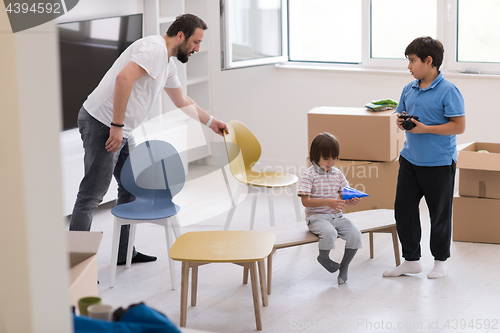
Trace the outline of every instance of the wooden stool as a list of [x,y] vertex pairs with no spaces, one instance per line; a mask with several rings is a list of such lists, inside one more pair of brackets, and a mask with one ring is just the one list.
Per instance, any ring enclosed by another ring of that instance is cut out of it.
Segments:
[[198,266],[211,263],[233,263],[242,266],[250,271],[254,308],[257,330],[262,330],[262,326],[257,277],[257,265],[258,263],[263,306],[267,306],[267,289],[265,277],[264,259],[270,255],[273,248],[275,238],[274,234],[268,232],[248,231],[203,231],[199,232],[188,232],[180,236],[171,247],[169,254],[172,259],[182,262],[181,291],[180,326],[185,328],[187,316],[187,301],[189,277],[189,269],[192,268],[191,306],[196,306]]

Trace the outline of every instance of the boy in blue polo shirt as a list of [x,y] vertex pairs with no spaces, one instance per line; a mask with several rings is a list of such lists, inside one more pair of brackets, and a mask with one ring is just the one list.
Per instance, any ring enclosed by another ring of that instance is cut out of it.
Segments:
[[[397,110],[400,115],[397,120],[398,127],[406,132],[406,139],[401,153],[395,204],[395,215],[398,234],[402,245],[402,250],[405,261],[395,269],[384,273],[387,278],[408,274],[417,274],[423,270],[420,262],[421,250],[420,246],[421,234],[421,226],[419,216],[419,202],[424,195],[429,210],[431,226],[430,247],[434,260],[434,267],[426,277],[434,279],[448,275],[446,261],[450,255],[452,220],[452,207],[457,154],[456,145],[456,135],[465,132],[465,117],[463,97],[456,86],[444,78],[439,69],[443,59],[444,48],[441,42],[430,37],[420,37],[412,41],[404,51],[409,63],[408,68],[415,80],[404,87]],[[418,120],[410,119],[403,125],[403,115],[417,116]]]

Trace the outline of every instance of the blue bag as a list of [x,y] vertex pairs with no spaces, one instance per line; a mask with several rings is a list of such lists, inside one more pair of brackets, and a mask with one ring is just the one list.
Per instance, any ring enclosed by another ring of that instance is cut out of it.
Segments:
[[117,321],[110,322],[96,319],[92,319],[84,316],[74,316],[74,328],[75,333],[97,333],[101,332],[122,333],[156,333],[160,332],[165,333],[180,333],[180,331],[166,316],[142,303],[141,304],[130,307],[122,317]]

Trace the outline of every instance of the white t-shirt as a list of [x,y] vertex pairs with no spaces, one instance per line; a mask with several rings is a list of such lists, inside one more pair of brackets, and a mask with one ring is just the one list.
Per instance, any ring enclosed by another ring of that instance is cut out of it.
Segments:
[[131,45],[123,52],[104,76],[99,84],[83,104],[88,113],[101,122],[109,127],[112,121],[113,111],[113,95],[116,77],[119,73],[129,61],[133,61],[144,69],[149,74],[140,78],[134,83],[126,108],[123,131],[123,135],[125,138],[129,137],[132,131],[144,121],[156,99],[158,98],[163,88],[176,88],[180,86],[180,82],[177,76],[177,69],[173,60],[169,61],[167,48],[163,36],[149,36],[138,40]]

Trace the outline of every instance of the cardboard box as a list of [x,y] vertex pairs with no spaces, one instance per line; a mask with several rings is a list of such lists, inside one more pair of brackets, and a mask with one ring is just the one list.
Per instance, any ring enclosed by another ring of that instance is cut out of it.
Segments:
[[346,160],[379,161],[392,161],[396,159],[403,147],[405,138],[405,133],[398,128],[396,124],[397,115],[392,111],[371,112],[363,108],[335,107],[317,107],[308,112],[308,138],[309,146],[316,135],[323,132],[329,132],[336,136],[340,144],[340,158]]
[[70,269],[69,275],[70,277],[70,304],[77,307],[78,300],[83,297],[92,296],[98,296],[97,256],[96,256],[103,234],[102,232],[68,231],[67,235]]
[[480,198],[460,196],[454,197],[453,208],[453,240],[458,241],[500,244],[500,221],[498,217],[500,216],[500,200],[496,199]]
[[[500,199],[500,144],[492,143],[478,143],[474,142],[462,148],[458,155],[457,166],[459,169],[459,195],[465,196]],[[488,153],[477,152],[485,149]]]
[[396,191],[398,170],[399,170],[399,161],[383,162],[359,161],[351,161],[339,160],[336,165],[343,173],[346,177],[351,187],[369,194],[369,197],[361,198],[361,202],[355,206],[346,206],[345,213],[365,210],[378,209],[394,209],[394,204]]

